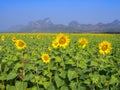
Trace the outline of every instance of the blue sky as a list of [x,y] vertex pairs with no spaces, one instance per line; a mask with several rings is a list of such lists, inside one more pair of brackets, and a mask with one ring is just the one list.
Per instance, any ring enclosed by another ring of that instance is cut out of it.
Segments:
[[112,21],[116,19],[119,19],[120,21],[120,0],[0,0],[0,30],[4,30],[13,25],[23,24],[27,24],[30,21],[34,21],[48,17],[50,17],[53,22],[57,24],[67,24],[72,20],[77,20],[79,23],[84,24],[89,24],[87,23],[95,24],[99,22],[107,23]]

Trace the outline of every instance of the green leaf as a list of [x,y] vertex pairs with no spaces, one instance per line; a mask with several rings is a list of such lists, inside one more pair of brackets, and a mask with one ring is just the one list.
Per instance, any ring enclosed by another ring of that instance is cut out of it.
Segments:
[[6,63],[8,64],[6,65],[11,66],[13,62],[11,61],[10,61]]
[[88,85],[90,85],[91,81],[88,79],[83,81],[85,82],[84,83]]
[[56,67],[54,62],[50,62],[52,63],[49,63],[50,67],[50,70],[57,70],[57,67]]
[[51,84],[51,82],[44,82],[43,84],[45,89],[49,89],[48,88]]
[[48,88],[47,90],[56,90],[53,84],[51,84]]
[[80,67],[84,69],[88,68],[87,67],[87,65],[85,61],[80,61],[79,66]]
[[71,90],[77,90],[77,83],[76,82],[72,82],[71,80],[70,85]]
[[3,73],[4,72],[8,72],[9,71],[9,67],[6,65],[5,65]]
[[6,90],[16,90],[15,86],[13,86],[7,85],[6,88]]
[[55,81],[58,88],[65,84],[64,80],[62,80],[56,73],[55,76]]
[[15,86],[17,90],[26,90],[27,86],[27,82],[22,82],[16,81]]
[[16,78],[18,74],[14,72],[10,72],[7,76],[7,80],[10,80]]
[[70,70],[68,70],[68,76],[67,74],[69,81],[70,81],[75,78],[77,78],[77,74],[76,71]]
[[36,69],[33,64],[31,65],[30,63],[27,68],[29,70],[35,70]]
[[65,64],[70,64],[74,66],[75,66],[75,63],[73,59],[69,59],[65,61]]
[[86,87],[84,86],[78,85],[78,89],[76,90],[86,90]]
[[16,63],[14,68],[16,69],[14,70],[18,70],[18,68],[23,67],[23,64],[21,63]]
[[60,66],[65,67],[65,63],[63,61],[62,63],[61,61]]
[[91,62],[91,66],[98,66],[99,65],[96,61],[92,60]]
[[[98,75],[97,74],[93,74],[93,75],[91,74],[90,76],[92,77],[90,78],[91,80],[94,84],[98,84],[99,83],[99,78],[101,77]],[[91,75],[92,75],[92,76]]]
[[119,79],[114,76],[116,75],[112,75],[110,80],[110,84],[114,84],[120,82],[117,80]]
[[55,59],[56,59],[55,62],[61,62],[63,60],[58,56],[56,56]]
[[23,80],[24,81],[29,81],[30,80],[35,76],[31,73],[30,73],[26,75],[25,76]]
[[60,76],[61,77],[65,79],[66,77],[66,73],[67,75],[66,71],[61,71]]
[[6,80],[7,78],[7,74],[6,73],[2,73],[0,76],[0,80]]
[[0,90],[5,90],[5,85],[1,83],[0,84]]
[[6,63],[7,61],[8,60],[4,59],[3,58],[2,63]]
[[18,60],[17,56],[13,56],[12,60],[13,58],[13,61],[17,61]]
[[[37,87],[34,86],[34,87],[27,89],[30,90],[38,90]],[[41,88],[40,90],[42,90]],[[44,89],[43,88],[43,90],[44,90]]]
[[2,70],[1,66],[2,67],[1,63],[0,62],[0,73]]
[[63,86],[59,89],[62,90],[69,90],[67,86]]

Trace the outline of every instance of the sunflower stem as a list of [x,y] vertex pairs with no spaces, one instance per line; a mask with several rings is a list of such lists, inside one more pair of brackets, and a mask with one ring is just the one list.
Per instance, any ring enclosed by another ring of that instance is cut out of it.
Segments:
[[48,71],[50,75],[50,81],[51,83],[52,79],[50,72],[51,74],[50,69],[50,62],[48,65]]
[[[79,80],[79,75],[77,75],[77,84]],[[78,71],[78,59],[76,65],[77,63],[77,73]]]

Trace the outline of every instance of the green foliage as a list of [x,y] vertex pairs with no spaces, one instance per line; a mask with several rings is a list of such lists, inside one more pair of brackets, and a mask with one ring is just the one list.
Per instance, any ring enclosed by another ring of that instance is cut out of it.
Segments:
[[[68,34],[70,39],[70,41],[69,45],[65,48],[53,48],[52,46],[52,42],[55,38],[56,34],[49,34],[51,35],[44,34],[40,34],[40,38],[36,38],[37,34],[35,33],[15,33],[17,34],[12,33],[10,34],[5,33],[1,34],[0,33],[0,37],[3,35],[5,36],[5,40],[3,41],[0,40],[0,45],[3,49],[0,49],[0,90],[120,90],[120,35],[105,35],[101,34],[99,35],[93,34],[88,34],[84,35],[80,34]],[[99,42],[106,40],[110,42],[112,46],[112,50],[110,54],[105,55],[101,55],[99,52]],[[13,37],[16,37],[16,39],[21,39],[25,41],[27,45],[27,47],[23,50],[17,50],[16,45],[15,47],[15,42],[11,42]],[[80,38],[86,38],[88,41],[88,46],[87,44],[85,48],[79,48],[78,45],[78,39]],[[47,63],[47,64],[43,62],[41,56],[44,52],[45,53],[49,54],[50,58],[50,63]],[[51,49],[50,51],[48,48],[49,46]]]
[[56,73],[55,78],[55,80],[57,87],[58,88],[64,85],[65,84],[64,80],[62,80]]
[[77,78],[77,74],[76,71],[70,70],[68,70],[68,77],[69,81],[70,81],[75,78]]

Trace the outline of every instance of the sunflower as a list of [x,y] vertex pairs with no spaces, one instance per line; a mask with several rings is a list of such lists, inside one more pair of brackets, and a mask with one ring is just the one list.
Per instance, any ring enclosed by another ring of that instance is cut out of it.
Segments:
[[50,62],[50,58],[48,54],[42,54],[42,58],[43,62],[48,63]]
[[63,34],[59,34],[56,39],[56,41],[57,41],[59,46],[61,47],[65,47],[64,48],[69,44],[70,40],[67,36]]
[[5,35],[1,36],[1,40],[4,41],[5,40],[5,36],[3,36]]
[[17,49],[21,50],[25,48],[26,48],[26,43],[22,40],[16,40],[15,46],[16,44]]
[[53,48],[58,48],[59,45],[57,41],[55,39],[52,43]]
[[37,34],[36,37],[38,40],[40,38],[40,34]]
[[99,50],[100,54],[109,54],[110,53],[112,48],[111,47],[111,43],[108,42],[108,41],[104,41],[100,43],[99,46]]
[[82,38],[78,40],[79,45],[80,46],[78,47],[85,48],[88,43],[88,40],[86,38]]
[[51,47],[48,47],[48,50],[51,51],[52,50]]
[[14,37],[12,39],[13,42],[16,42],[17,39]]

